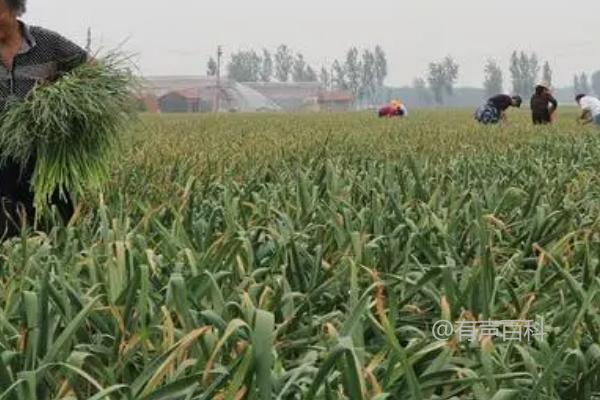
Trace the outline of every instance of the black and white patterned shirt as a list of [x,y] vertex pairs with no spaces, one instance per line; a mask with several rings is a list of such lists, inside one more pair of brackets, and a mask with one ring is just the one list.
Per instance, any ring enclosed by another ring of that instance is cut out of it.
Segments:
[[19,21],[22,30],[23,42],[21,47],[13,62],[12,69],[8,69],[4,63],[0,61],[0,111],[4,110],[7,103],[11,101],[23,100],[38,83],[54,80],[61,75],[86,62],[88,56],[85,50],[71,41],[52,31],[36,26],[31,26]]

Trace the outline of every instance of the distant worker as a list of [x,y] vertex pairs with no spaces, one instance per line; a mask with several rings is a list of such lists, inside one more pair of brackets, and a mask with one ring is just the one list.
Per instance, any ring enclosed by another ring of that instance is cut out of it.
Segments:
[[598,126],[600,126],[600,100],[593,96],[582,94],[576,95],[576,101],[582,109],[582,113],[580,118],[585,124],[589,123],[593,123]]
[[509,107],[513,107],[520,108],[522,103],[522,98],[519,96],[510,96],[502,94],[490,98],[486,104],[478,108],[474,116],[477,121],[483,124],[497,124],[502,121],[506,121],[506,112]]
[[388,106],[384,107],[379,110],[379,117],[383,118],[384,117],[390,118],[397,117],[406,117],[408,114],[408,110],[404,104],[394,99]]
[[550,85],[546,83],[541,83],[535,87],[535,93],[531,99],[531,104],[532,118],[534,125],[542,125],[551,124],[553,121],[553,117],[558,107],[558,103],[551,93]]

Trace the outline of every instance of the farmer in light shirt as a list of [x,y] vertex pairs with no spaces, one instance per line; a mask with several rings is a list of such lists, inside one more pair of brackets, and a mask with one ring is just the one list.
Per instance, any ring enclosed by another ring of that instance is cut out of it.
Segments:
[[600,126],[600,101],[597,97],[581,94],[576,97],[576,101],[582,109],[582,114],[580,119],[584,121],[584,123],[593,123],[598,126]]
[[[37,84],[55,81],[61,75],[86,62],[88,56],[85,50],[56,33],[40,27],[29,26],[19,19],[26,11],[26,0],[0,0],[0,113],[4,112],[12,103],[24,100]],[[36,161],[32,158],[27,165],[20,165],[16,162],[6,162],[0,166],[0,239],[16,235],[23,220],[32,221],[35,213],[33,202],[34,196],[30,184]],[[66,220],[70,219],[73,213],[73,207],[70,200],[60,197],[58,190],[52,200],[52,204],[56,206],[62,216]]]

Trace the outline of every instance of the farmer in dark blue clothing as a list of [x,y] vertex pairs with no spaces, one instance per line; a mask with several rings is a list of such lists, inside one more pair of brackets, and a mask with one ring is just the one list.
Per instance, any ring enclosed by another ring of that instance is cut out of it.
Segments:
[[[11,103],[24,100],[37,84],[52,82],[61,75],[86,62],[88,56],[85,50],[56,33],[39,27],[28,26],[19,18],[24,14],[26,7],[26,0],[0,0],[0,113],[5,111]],[[34,219],[35,211],[33,204],[34,195],[30,183],[35,166],[35,160],[33,156],[25,166],[8,160],[0,165],[0,239],[16,235],[23,222],[30,222]],[[73,215],[73,207],[70,200],[59,196],[57,191],[52,201],[66,221]]]

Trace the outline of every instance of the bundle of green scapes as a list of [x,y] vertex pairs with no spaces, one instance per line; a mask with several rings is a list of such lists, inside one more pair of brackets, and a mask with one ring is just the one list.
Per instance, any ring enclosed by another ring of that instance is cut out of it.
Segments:
[[82,195],[86,189],[99,189],[109,176],[111,160],[121,130],[134,114],[131,104],[131,95],[135,80],[122,55],[111,54],[103,58],[81,65],[49,85],[40,85],[23,101],[12,104],[0,117],[0,163],[13,160],[24,166],[34,156],[36,160],[32,184],[35,194],[36,209],[43,210],[54,193],[58,188],[63,196],[67,192],[76,198]]

